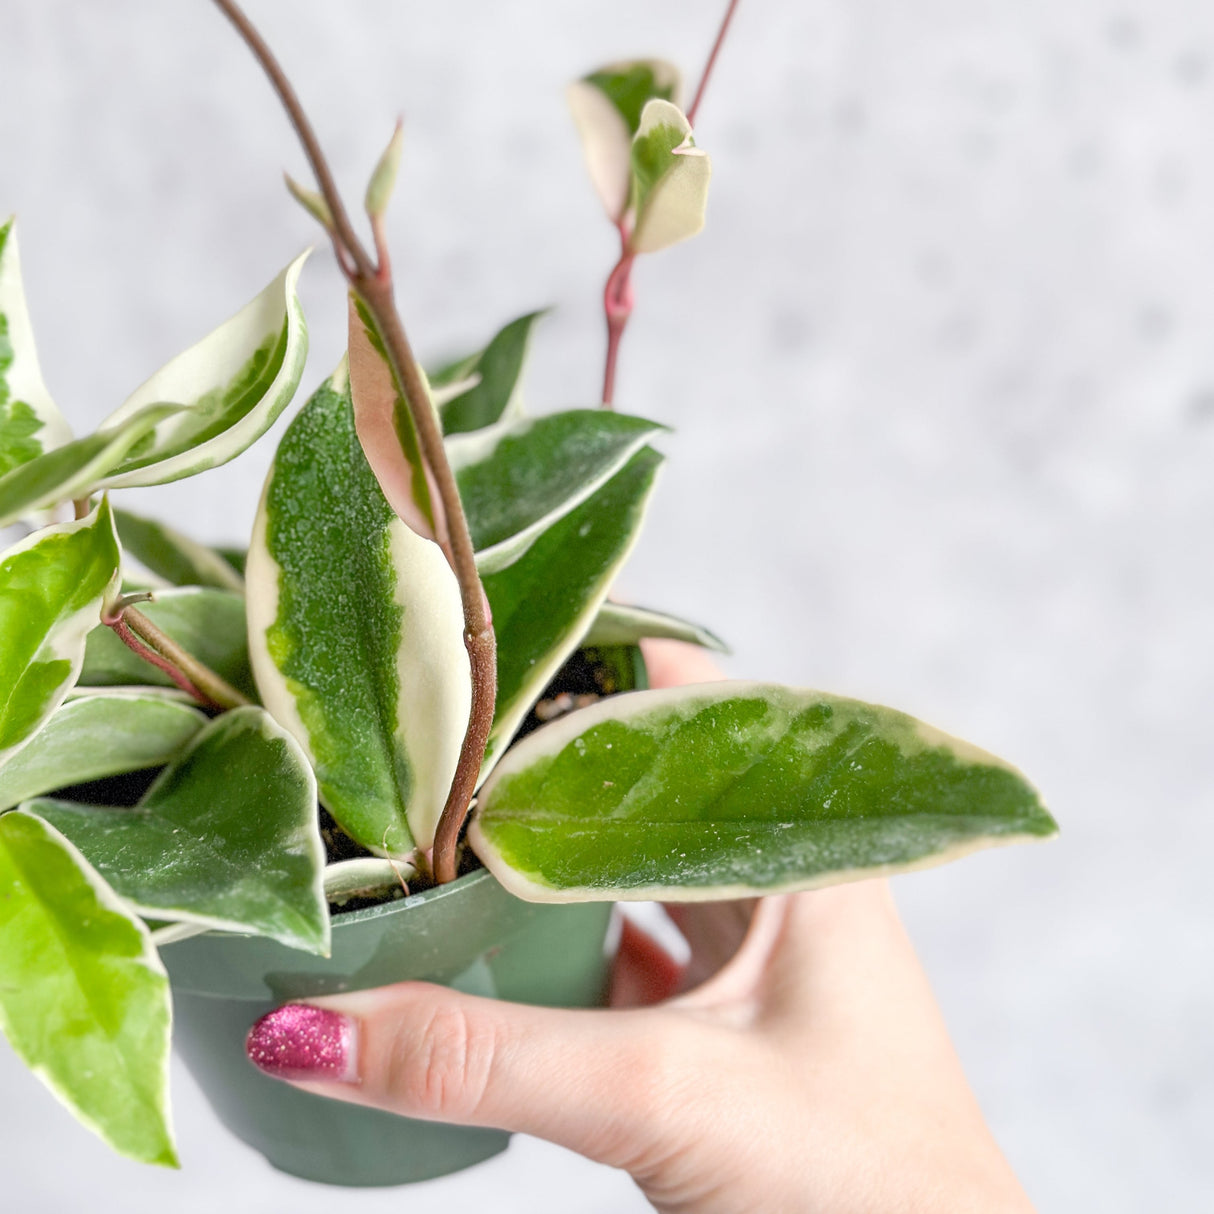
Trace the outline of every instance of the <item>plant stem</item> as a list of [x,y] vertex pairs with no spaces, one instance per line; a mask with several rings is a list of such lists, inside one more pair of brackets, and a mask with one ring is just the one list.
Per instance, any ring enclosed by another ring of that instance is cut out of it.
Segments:
[[464,618],[464,641],[469,655],[472,686],[471,711],[456,771],[436,832],[433,861],[436,879],[441,883],[455,878],[456,844],[474,792],[492,723],[496,692],[496,644],[488,604],[475,566],[474,551],[455,480],[447,458],[442,435],[422,376],[395,305],[391,272],[383,245],[382,229],[372,222],[379,257],[373,260],[355,233],[316,136],[296,94],[272,52],[234,0],[215,0],[257,59],[278,96],[300,140],[334,224],[330,230],[336,257],[353,291],[366,306],[379,331],[393,376],[414,422],[420,453],[433,479],[443,505],[448,530],[446,550],[459,584]]
[[739,0],[729,0],[728,6],[704,69],[692,103],[687,112],[688,121],[694,126],[696,115],[737,6]]
[[178,644],[142,613],[128,603],[120,603],[116,609],[103,617],[103,622],[110,626],[129,648],[169,676],[175,684],[208,707],[227,709],[250,704],[250,700]]
[[173,663],[163,657],[137,637],[123,617],[123,612],[111,618],[106,618],[102,621],[112,629],[117,637],[136,655],[163,672],[180,689],[184,691],[205,708],[215,708],[219,707],[184,675]]
[[[621,340],[634,306],[634,298],[630,277],[635,254],[630,252],[629,245],[631,234],[628,217],[616,221],[621,243],[621,255],[609,276],[604,289],[604,310],[608,335],[602,394],[602,407],[612,410],[617,365]],[[693,101],[687,112],[688,122],[694,125],[697,112],[739,1],[730,0],[698,85]]]
[[604,309],[608,333],[608,341],[602,393],[602,406],[611,410],[613,401],[616,369],[620,344],[625,327],[633,309],[634,299],[630,278],[631,270],[636,255],[627,252],[627,238],[621,223],[621,256],[608,278],[604,291]]

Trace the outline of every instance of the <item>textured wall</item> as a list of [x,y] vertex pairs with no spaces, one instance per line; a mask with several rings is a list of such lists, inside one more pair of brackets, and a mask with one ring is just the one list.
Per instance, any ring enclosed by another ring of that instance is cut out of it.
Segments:
[[[897,882],[898,895],[995,1130],[1043,1210],[1195,1209],[1214,1184],[1208,1137],[1214,1110],[1210,790],[1214,789],[1214,341],[1214,10],[1200,1],[746,0],[699,122],[716,174],[707,235],[642,265],[617,394],[623,406],[674,424],[670,465],[625,588],[635,599],[704,619],[734,643],[731,672],[847,691],[904,707],[1018,762],[1046,791],[1065,833],[1047,848],[995,852]],[[303,171],[288,130],[247,57],[205,2],[5,0],[0,36],[0,212],[19,211],[27,281],[47,382],[80,427],[103,416],[148,373],[251,296],[314,233],[281,191],[277,170]],[[343,179],[357,192],[398,111],[406,113],[407,160],[391,224],[405,313],[421,350],[441,354],[483,337],[503,318],[551,302],[528,382],[536,409],[591,402],[602,370],[598,294],[613,245],[584,177],[560,89],[568,77],[614,55],[658,51],[695,68],[708,46],[719,4],[689,1],[260,3],[251,5],[298,81]],[[335,1195],[280,1178],[220,1132],[184,1075],[176,1085],[185,1174],[153,1174],[111,1159],[0,1052],[0,1140],[6,1209],[119,1211],[331,1210]],[[360,1198],[360,1210],[473,1209],[489,1194],[499,1214],[644,1209],[627,1181],[537,1143],[519,1143],[503,1161],[413,1194]],[[147,495],[149,509],[180,512],[205,539],[242,537],[271,451],[268,441],[227,469]],[[336,361],[341,342],[341,286],[324,252],[305,279],[317,379]]]

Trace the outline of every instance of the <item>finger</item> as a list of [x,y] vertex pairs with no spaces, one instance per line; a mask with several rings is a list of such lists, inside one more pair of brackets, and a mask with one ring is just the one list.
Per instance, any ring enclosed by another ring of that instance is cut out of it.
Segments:
[[251,1059],[267,1073],[296,1082],[306,1090],[416,1118],[525,1132],[547,1139],[612,1166],[625,1167],[658,1144],[670,1141],[687,1109],[675,1095],[689,1086],[674,1075],[696,1076],[712,1056],[698,1042],[704,1031],[658,1011],[575,1011],[540,1008],[465,995],[426,983],[404,983],[283,1007],[263,1018],[251,1030],[247,1047]]
[[610,1006],[620,1008],[642,1007],[658,1003],[673,996],[682,986],[684,969],[661,944],[626,916],[622,922],[622,931],[612,975]]
[[684,642],[667,639],[643,639],[640,644],[647,668],[650,686],[656,689],[696,683],[720,681],[725,677],[712,659],[703,649]]

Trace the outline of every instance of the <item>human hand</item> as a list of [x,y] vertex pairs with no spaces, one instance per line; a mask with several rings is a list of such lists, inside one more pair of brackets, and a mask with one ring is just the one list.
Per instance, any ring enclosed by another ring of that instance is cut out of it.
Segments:
[[[629,1172],[658,1210],[702,1214],[921,1211],[1026,1212],[1030,1205],[984,1123],[884,881],[865,882],[744,903],[688,904],[667,908],[692,948],[685,970],[633,923],[626,922],[614,976],[612,1010],[560,1010],[509,1004],[415,982],[313,1000],[268,1014],[250,1032],[249,1054],[263,1069],[313,1092],[414,1117],[527,1132]],[[666,686],[721,677],[704,654],[672,642],[645,646],[652,684]]]

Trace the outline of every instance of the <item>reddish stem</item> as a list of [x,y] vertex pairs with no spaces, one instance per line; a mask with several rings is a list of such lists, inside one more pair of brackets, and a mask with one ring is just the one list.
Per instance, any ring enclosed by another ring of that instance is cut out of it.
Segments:
[[110,618],[103,617],[103,621],[133,653],[163,672],[180,689],[184,691],[204,707],[217,710],[220,706],[210,699],[171,662],[163,657],[136,636],[121,614]]
[[627,252],[625,236],[621,225],[621,256],[608,278],[604,291],[604,310],[607,324],[608,340],[602,395],[603,408],[612,409],[615,379],[619,348],[623,333],[634,306],[634,297],[630,277],[635,255]]
[[692,103],[686,114],[689,122],[694,126],[695,117],[736,9],[739,0],[730,0],[727,9],[703,72]]

